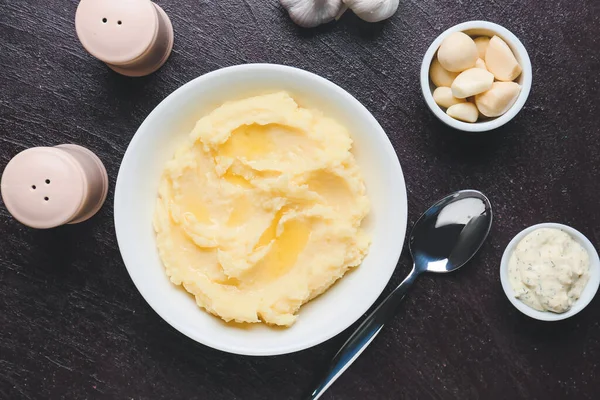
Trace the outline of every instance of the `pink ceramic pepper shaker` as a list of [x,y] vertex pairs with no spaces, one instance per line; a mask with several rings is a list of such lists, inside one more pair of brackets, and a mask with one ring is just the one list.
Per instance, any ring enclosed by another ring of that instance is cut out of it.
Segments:
[[38,147],[25,150],[15,156],[6,166],[0,182],[0,189],[3,200],[9,212],[20,222],[30,227],[42,229],[81,222],[90,218],[100,209],[106,198],[108,190],[108,179],[106,170],[100,159],[92,151],[77,145],[66,144],[53,147]]
[[81,0],[76,11],[75,22],[77,34],[85,49],[95,57],[104,62],[113,70],[123,75],[135,77],[147,75],[159,69],[165,62],[171,53],[174,36],[171,22],[166,13],[160,7],[149,0]]

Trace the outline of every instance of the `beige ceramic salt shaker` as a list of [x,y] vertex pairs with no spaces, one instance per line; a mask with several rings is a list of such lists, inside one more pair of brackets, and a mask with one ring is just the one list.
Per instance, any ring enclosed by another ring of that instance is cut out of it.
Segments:
[[123,75],[135,77],[147,75],[159,69],[165,62],[171,53],[174,35],[171,22],[164,10],[149,0],[81,0],[76,11],[75,22],[78,37],[85,49],[95,57],[104,62],[113,70]]
[[99,158],[91,151],[78,145],[66,144],[53,147],[38,147],[25,150],[15,156],[6,166],[0,182],[0,189],[3,200],[9,212],[21,223],[34,228],[43,229],[85,221],[94,215],[102,206],[106,198],[108,190],[108,177],[104,166]]

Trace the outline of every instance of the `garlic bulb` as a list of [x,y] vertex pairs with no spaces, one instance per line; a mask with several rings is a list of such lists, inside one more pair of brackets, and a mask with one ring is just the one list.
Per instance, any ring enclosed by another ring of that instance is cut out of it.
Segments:
[[368,22],[379,22],[392,16],[396,11],[399,5],[399,0],[343,0],[347,7],[351,9],[360,18]]
[[292,20],[301,27],[310,28],[332,21],[340,12],[343,6],[342,0],[280,0],[281,4],[288,12]]

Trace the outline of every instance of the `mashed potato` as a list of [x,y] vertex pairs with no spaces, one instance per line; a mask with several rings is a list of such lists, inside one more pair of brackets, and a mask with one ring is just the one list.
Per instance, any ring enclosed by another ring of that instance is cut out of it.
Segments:
[[352,142],[345,127],[315,110],[300,108],[287,93],[281,92],[226,103],[198,121],[187,142],[167,165],[161,179],[154,221],[158,249],[167,274],[175,285],[181,285],[195,297],[198,305],[226,321],[257,322],[286,326],[293,325],[300,306],[322,293],[351,268],[359,265],[367,253],[370,241],[359,225],[370,210],[363,179],[351,151]]

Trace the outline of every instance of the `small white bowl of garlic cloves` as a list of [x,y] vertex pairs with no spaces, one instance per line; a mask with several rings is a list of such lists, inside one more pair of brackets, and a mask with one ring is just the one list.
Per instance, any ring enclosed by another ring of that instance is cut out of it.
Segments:
[[532,83],[532,67],[527,51],[517,37],[505,28],[494,23],[483,21],[469,21],[449,28],[435,39],[425,54],[422,64],[420,76],[423,95],[428,106],[441,121],[456,129],[469,132],[481,132],[495,129],[507,123],[521,110],[529,94]]

